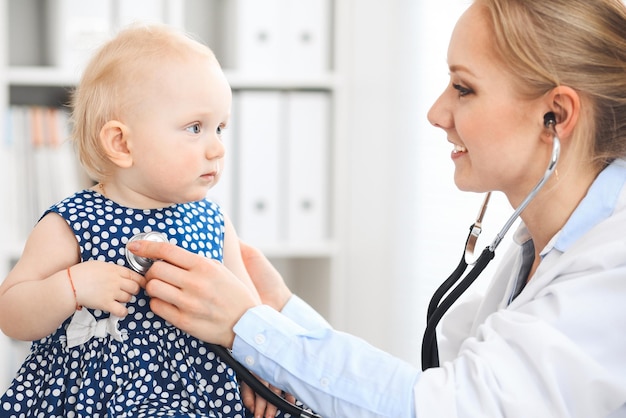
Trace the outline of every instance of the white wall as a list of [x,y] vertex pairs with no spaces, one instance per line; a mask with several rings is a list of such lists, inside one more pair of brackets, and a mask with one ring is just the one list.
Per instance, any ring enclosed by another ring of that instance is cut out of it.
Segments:
[[[345,203],[343,234],[346,243],[345,286],[342,292],[346,307],[337,326],[362,337],[382,348],[413,363],[418,364],[426,307],[433,291],[450,273],[458,262],[469,226],[474,220],[484,196],[458,192],[453,183],[453,164],[449,157],[452,150],[443,131],[432,127],[426,119],[427,110],[448,83],[447,47],[454,23],[469,4],[470,0],[440,0],[436,2],[408,0],[355,0],[352,4],[350,45],[344,46],[338,63],[346,74],[351,74],[346,105],[351,108],[346,116],[353,125],[347,128],[349,144],[346,158],[349,188]],[[490,242],[510,210],[502,196],[494,196],[486,218],[488,226],[479,245],[481,249]],[[476,285],[482,288],[495,262]]]

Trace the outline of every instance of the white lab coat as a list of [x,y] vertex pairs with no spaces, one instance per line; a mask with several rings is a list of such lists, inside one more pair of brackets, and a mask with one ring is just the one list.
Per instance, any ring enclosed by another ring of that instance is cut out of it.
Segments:
[[[511,275],[519,263],[520,249],[517,245],[508,252],[495,275],[492,285],[480,301],[469,301],[448,313],[443,320],[439,347],[442,367],[427,370],[416,383],[415,392],[417,417],[558,417],[594,418],[603,416],[626,417],[626,186],[621,193],[612,215],[594,227],[579,239],[564,253],[554,249],[546,255],[535,274],[521,294],[507,306],[512,287]],[[516,236],[525,232],[520,229]]]

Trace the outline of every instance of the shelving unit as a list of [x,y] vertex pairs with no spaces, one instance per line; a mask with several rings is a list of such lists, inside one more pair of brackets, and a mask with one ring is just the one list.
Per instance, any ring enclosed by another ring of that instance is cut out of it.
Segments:
[[[162,22],[181,27],[201,41],[211,46],[223,67],[234,93],[234,113],[239,95],[246,92],[321,93],[328,97],[329,115],[327,150],[319,171],[324,174],[324,230],[317,239],[288,240],[281,238],[266,242],[256,239],[251,242],[260,247],[271,259],[294,291],[307,300],[323,314],[332,319],[333,312],[331,295],[336,274],[336,260],[339,253],[335,225],[336,220],[334,198],[337,194],[334,155],[335,143],[336,97],[342,87],[333,60],[334,48],[335,2],[331,0],[305,0],[309,7],[315,7],[316,2],[323,6],[322,41],[328,43],[324,47],[324,68],[318,71],[256,71],[237,67],[243,53],[236,48],[237,38],[233,32],[238,25],[229,23],[243,18],[239,14],[247,7],[259,7],[257,3],[265,3],[270,10],[284,9],[287,0],[150,0],[150,10],[163,18]],[[56,60],[48,51],[52,48],[64,48],[64,43],[58,40],[56,45],[48,39],[57,35],[45,32],[56,27],[49,17],[60,11],[66,12],[76,0],[0,0],[0,111],[3,115],[0,125],[0,145],[29,139],[11,137],[7,115],[11,106],[62,106],[67,103],[71,89],[79,81],[80,65],[52,64]],[[0,335],[0,392],[8,375],[13,374],[17,361],[24,355],[24,344],[17,344]],[[0,243],[0,276],[4,277],[20,254],[27,232],[22,231]],[[237,227],[246,209],[241,207],[243,198],[240,194],[241,182],[236,163],[227,184],[229,205],[225,207]],[[122,6],[137,3],[137,11],[149,3],[136,0],[122,4],[122,0],[107,0],[110,4],[109,32],[114,33],[121,24]],[[0,187],[3,202],[11,202],[20,198],[21,189],[14,195],[8,194]],[[14,178],[15,174],[0,166],[3,179]],[[14,219],[0,218],[0,227],[3,231]],[[61,16],[63,24],[71,26],[65,16]],[[233,152],[236,156],[238,138],[234,138],[235,143]],[[246,240],[246,232],[239,231],[242,238]],[[60,195],[48,205],[66,196]],[[288,175],[281,173],[281,183]],[[237,124],[238,115],[234,114],[233,118]],[[232,5],[240,5],[241,9],[235,9]],[[237,126],[232,136],[237,136]],[[282,138],[283,144],[290,138]],[[91,0],[102,3],[106,0]]]

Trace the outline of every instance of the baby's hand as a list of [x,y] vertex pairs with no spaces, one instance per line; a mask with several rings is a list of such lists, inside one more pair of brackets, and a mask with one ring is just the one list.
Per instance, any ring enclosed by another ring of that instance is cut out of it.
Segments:
[[69,271],[76,293],[76,301],[78,305],[93,309],[98,309],[120,317],[125,317],[128,313],[125,303],[129,302],[133,295],[137,294],[141,287],[145,286],[145,278],[141,275],[128,268],[111,263],[99,261],[88,261],[72,266]]
[[[272,418],[276,416],[277,412],[277,407],[269,403],[263,398],[257,394],[246,384],[242,382],[241,385],[241,392],[244,405],[253,413],[255,418]],[[262,380],[260,380],[276,394],[283,397],[290,403],[295,404],[296,400],[294,396],[283,392],[279,389],[274,387],[266,382]]]

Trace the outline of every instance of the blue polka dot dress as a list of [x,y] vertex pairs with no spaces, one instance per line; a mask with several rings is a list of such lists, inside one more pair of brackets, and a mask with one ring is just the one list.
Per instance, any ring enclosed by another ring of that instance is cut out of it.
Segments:
[[[122,338],[109,335],[94,337],[82,344],[69,348],[67,342],[66,329],[72,318],[68,318],[53,334],[33,343],[30,354],[0,402],[0,417],[208,417],[252,417],[241,401],[235,374],[207,345],[178,329],[150,311],[148,296],[142,291],[127,304],[129,314],[117,323]],[[158,230],[166,234],[170,242],[196,253],[222,261],[224,219],[218,205],[206,200],[151,210],[140,210],[123,207],[91,190],[83,190],[48,209],[63,217],[72,229],[80,247],[82,261],[99,260],[126,266],[125,245],[134,234]],[[97,321],[107,318],[110,314],[97,310],[88,310]]]

